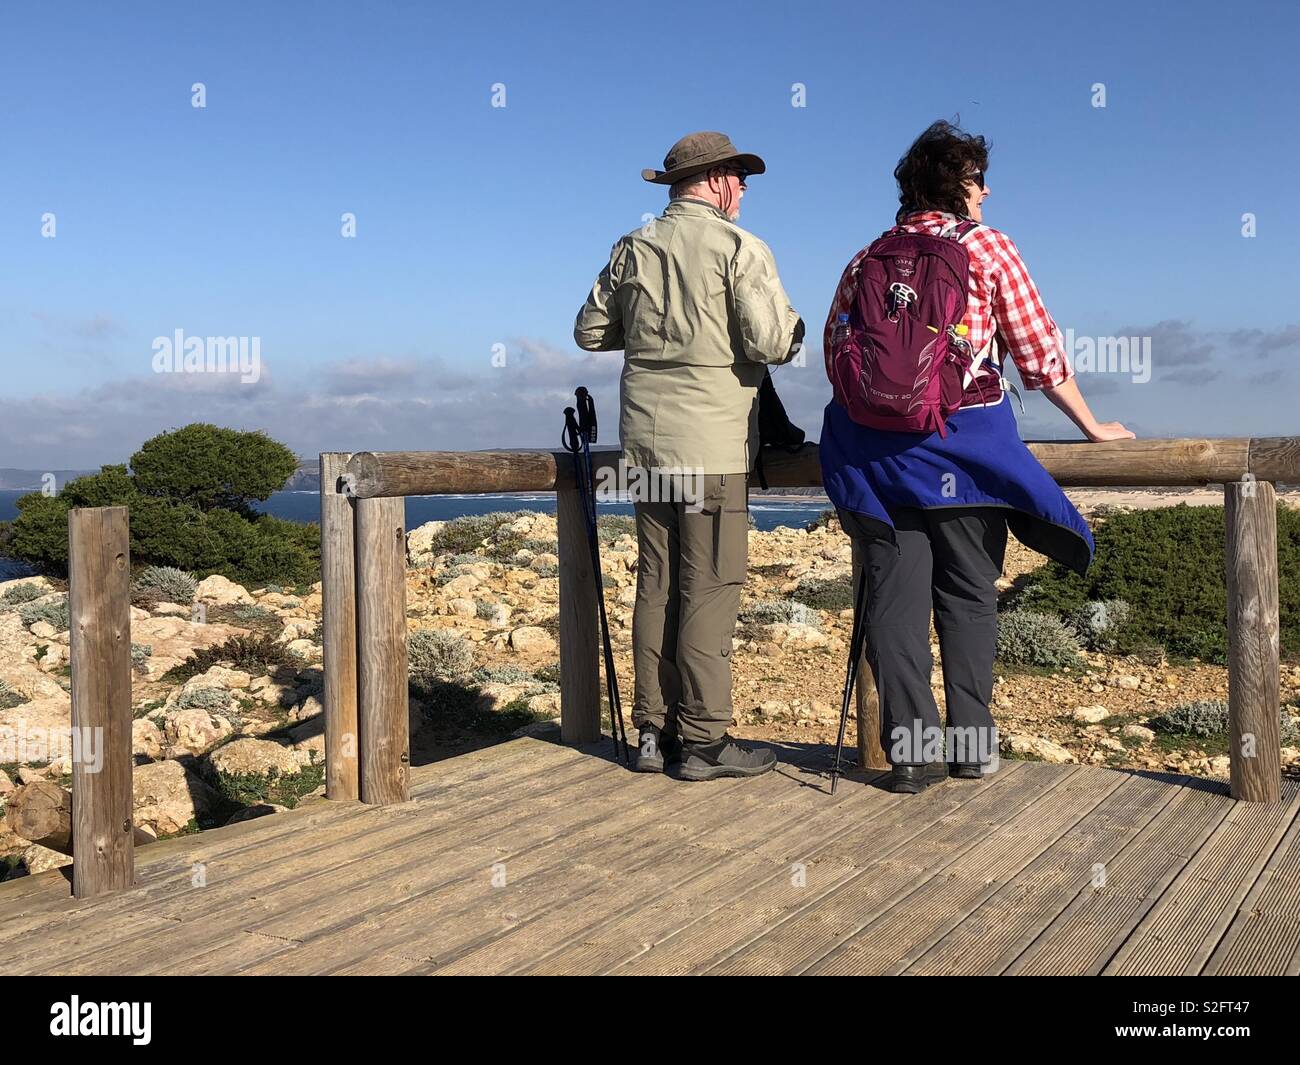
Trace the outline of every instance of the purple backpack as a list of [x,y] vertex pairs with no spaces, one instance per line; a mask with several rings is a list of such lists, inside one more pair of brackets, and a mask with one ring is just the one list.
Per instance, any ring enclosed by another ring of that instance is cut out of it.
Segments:
[[856,295],[848,315],[847,328],[835,328],[826,362],[836,400],[858,424],[881,430],[946,434],[945,419],[960,407],[977,361],[959,326],[966,313],[970,255],[962,242],[978,225],[970,220],[950,225],[938,236],[912,233],[895,226],[872,243],[858,265]]

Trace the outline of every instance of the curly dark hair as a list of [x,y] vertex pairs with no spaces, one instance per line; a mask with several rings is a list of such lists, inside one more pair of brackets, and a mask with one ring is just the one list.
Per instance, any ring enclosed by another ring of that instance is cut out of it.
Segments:
[[930,125],[916,140],[900,160],[894,172],[899,188],[900,205],[896,220],[900,222],[908,214],[923,210],[936,210],[948,212],[964,217],[966,213],[965,179],[973,172],[987,170],[990,145],[983,136],[966,133],[957,126],[944,120],[939,120]]

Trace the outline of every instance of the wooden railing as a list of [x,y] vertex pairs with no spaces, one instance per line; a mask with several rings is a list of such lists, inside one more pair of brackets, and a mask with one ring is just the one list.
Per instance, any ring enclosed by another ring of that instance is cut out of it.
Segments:
[[[565,743],[592,742],[602,735],[595,575],[587,547],[585,519],[568,454],[563,452],[369,453],[320,455],[327,796],[380,805],[401,802],[409,797],[409,761],[404,496],[449,493],[556,491],[560,590],[561,729]],[[1275,481],[1300,482],[1300,437],[1278,438],[1139,440],[1096,444],[1031,442],[1030,449],[1062,486],[1165,486],[1223,484],[1225,493],[1228,656],[1232,795],[1243,800],[1275,802],[1280,798],[1279,635]],[[94,730],[104,760],[94,771],[74,756],[72,802],[64,795],[31,811],[51,845],[72,852],[74,895],[87,897],[128,887],[133,879],[129,545],[127,510],[121,507],[74,509],[69,516],[69,583],[72,726],[79,736]],[[809,487],[821,484],[817,449],[810,445],[796,455],[777,451],[763,458],[772,487]],[[861,669],[858,696],[858,743],[862,765],[884,767],[878,740],[878,707],[869,669]],[[593,454],[597,470],[616,471],[622,457],[617,451]]]
[[[563,452],[365,452],[322,455],[322,537],[329,547],[324,571],[326,727],[330,795],[376,802],[399,801],[406,797],[405,627],[391,622],[404,618],[402,508],[389,502],[410,495],[556,491],[559,544],[561,728],[565,743],[589,742],[600,738],[601,705],[595,579],[586,545],[583,515],[569,455]],[[1029,442],[1030,450],[1062,487],[1224,485],[1226,513],[1227,613],[1232,795],[1241,799],[1275,802],[1280,795],[1278,572],[1274,481],[1300,482],[1300,437],[1258,437],[1223,439],[1163,439],[1104,442]],[[817,447],[811,444],[796,454],[776,450],[764,456],[764,470],[771,487],[813,487],[822,484]],[[886,764],[878,739],[878,704],[869,669],[862,668],[858,691],[858,741],[861,764],[882,769]],[[621,452],[594,452],[597,475],[617,473]]]

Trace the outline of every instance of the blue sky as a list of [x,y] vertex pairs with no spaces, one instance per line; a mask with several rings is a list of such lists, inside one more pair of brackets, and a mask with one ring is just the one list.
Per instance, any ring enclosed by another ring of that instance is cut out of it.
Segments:
[[[769,242],[795,307],[817,325],[847,258],[890,223],[896,202],[891,170],[910,140],[935,117],[955,117],[993,142],[985,220],[1016,239],[1058,323],[1080,336],[1150,335],[1154,373],[1144,385],[1117,374],[1082,376],[1081,386],[1102,419],[1120,419],[1144,436],[1297,433],[1300,225],[1290,203],[1299,170],[1296,5],[1252,0],[1225,8],[1195,0],[1180,5],[995,3],[925,5],[929,26],[899,3],[754,3],[727,8],[598,4],[224,3],[219,5],[3,3],[0,24],[0,466],[56,469],[122,461],[150,434],[196,419],[267,430],[299,451],[555,445],[566,395],[585,382],[611,415],[617,402],[617,358],[589,358],[572,344],[572,319],[614,239],[663,206],[664,191],[638,178],[685,131],[719,128],[769,162],[746,195],[741,223]],[[257,384],[151,373],[152,340],[182,328],[188,336],[259,336],[266,372]],[[817,356],[777,377],[797,420],[815,435],[829,390]],[[1077,437],[1074,427],[1037,395],[1020,421],[1026,438]],[[340,237],[342,213],[356,214],[357,238]],[[193,83],[206,85],[206,108],[191,107]],[[491,107],[493,83],[506,85],[506,107]],[[794,83],[806,85],[806,107],[791,106]],[[41,236],[44,213],[56,215],[56,237]],[[1092,107],[1094,83],[1105,84],[1106,107]],[[1245,213],[1256,216],[1257,236],[1241,236]]]

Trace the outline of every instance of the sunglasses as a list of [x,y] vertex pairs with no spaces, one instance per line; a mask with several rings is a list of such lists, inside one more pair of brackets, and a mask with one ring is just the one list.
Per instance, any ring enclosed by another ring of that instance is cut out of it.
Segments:
[[985,175],[983,170],[979,170],[967,179],[975,184],[979,188],[982,190],[985,188]]
[[737,177],[741,186],[745,186],[747,182],[748,177],[753,175],[751,173],[742,169],[735,169],[729,168],[724,172]]

